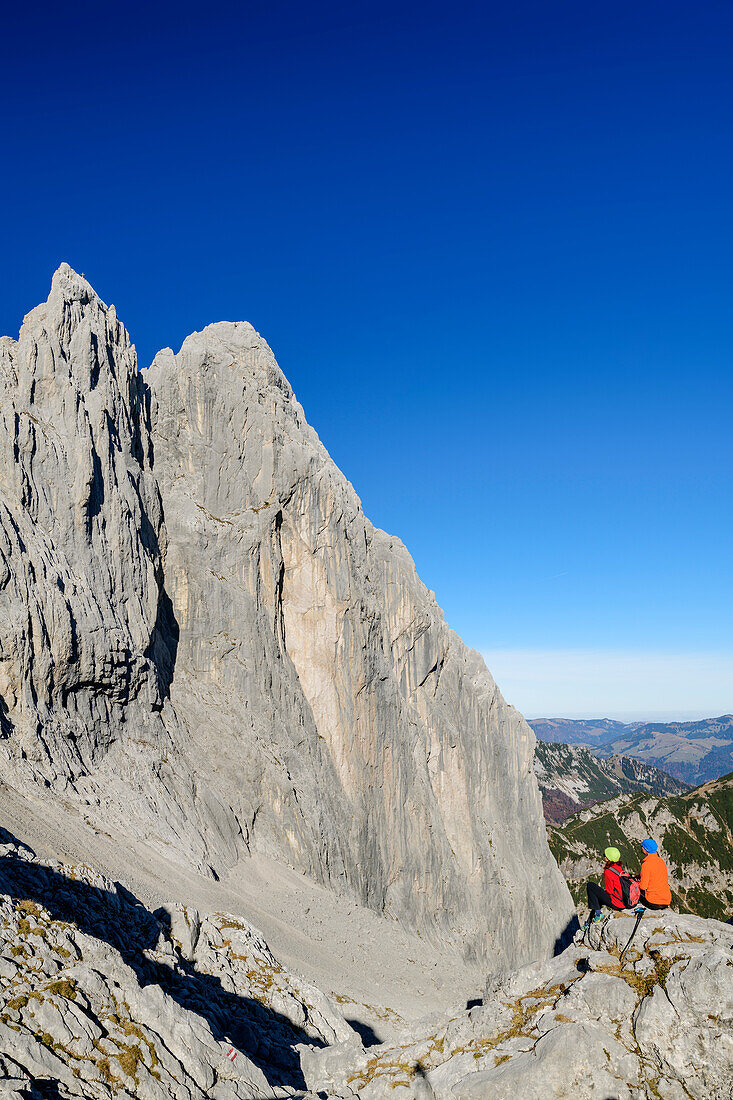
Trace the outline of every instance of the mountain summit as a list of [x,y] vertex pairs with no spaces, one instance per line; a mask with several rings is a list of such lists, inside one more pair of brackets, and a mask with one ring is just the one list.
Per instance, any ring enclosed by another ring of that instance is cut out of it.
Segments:
[[125,328],[84,279],[62,264],[47,301],[27,315],[18,340],[0,340],[0,758],[7,783],[38,798],[64,798],[105,834],[144,840],[171,858],[217,877],[252,853],[264,853],[427,934],[459,941],[468,957],[490,957],[495,968],[548,954],[573,913],[569,894],[549,851],[532,763],[535,736],[518,712],[505,703],[483,661],[450,630],[401,541],[372,527],[354,490],[321,445],[265,342],[249,324],[221,322],[187,338],[177,356],[166,348],[142,374]]

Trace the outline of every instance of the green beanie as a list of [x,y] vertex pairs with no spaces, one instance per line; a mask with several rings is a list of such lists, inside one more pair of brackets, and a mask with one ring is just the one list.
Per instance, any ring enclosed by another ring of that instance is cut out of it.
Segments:
[[609,847],[605,849],[604,855],[609,862],[620,862],[620,851],[615,847]]

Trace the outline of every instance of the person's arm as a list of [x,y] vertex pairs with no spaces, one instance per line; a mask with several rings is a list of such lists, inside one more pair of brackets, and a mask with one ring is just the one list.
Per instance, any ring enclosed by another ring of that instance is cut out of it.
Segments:
[[645,893],[649,885],[650,870],[645,859],[641,866],[641,872],[639,880],[640,890]]

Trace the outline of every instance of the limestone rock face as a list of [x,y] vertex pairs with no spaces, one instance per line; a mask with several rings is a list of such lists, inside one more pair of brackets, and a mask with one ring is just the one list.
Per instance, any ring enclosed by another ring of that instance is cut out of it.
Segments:
[[49,299],[26,316],[18,340],[0,338],[0,757],[4,778],[22,788],[27,783],[79,800],[105,831],[130,831],[156,839],[169,850],[182,849],[199,868],[207,867],[207,837],[213,828],[220,851],[236,828],[195,798],[195,778],[187,772],[160,717],[174,671],[178,630],[163,583],[164,529],[160,493],[154,474],[148,390],[138,370],[134,348],[113,307],[107,307],[84,279],[63,264],[54,276]]
[[548,948],[571,913],[564,890],[548,857],[540,801],[531,768],[534,737],[519,713],[506,705],[479,655],[468,650],[447,626],[432,594],[422,584],[402,543],[371,526],[352,487],[329,459],[265,343],[248,324],[219,323],[186,339],[180,353],[161,352],[145,376],[151,388],[156,471],[164,501],[167,535],[165,578],[181,633],[171,703],[188,728],[198,731],[189,748],[225,801],[236,803],[249,842],[333,883],[343,882],[369,904],[408,920],[421,930],[459,931],[470,952],[490,952],[499,965],[512,961],[517,936],[536,954]]
[[147,398],[129,339],[113,308],[107,310],[87,283],[63,265],[54,277],[49,300],[26,316],[18,342],[0,339],[0,686],[3,733],[18,738],[25,752],[49,778],[75,773],[99,760],[115,739],[124,708],[139,699],[146,711],[161,707],[165,681],[171,666],[162,607],[161,502],[153,474]]
[[125,329],[84,280],[64,265],[55,275],[49,300],[27,316],[19,340],[0,342],[0,756],[8,782],[46,786],[79,803],[104,829],[141,837],[202,870],[223,872],[251,851],[262,851],[433,936],[450,936],[497,969],[549,953],[572,914],[570,897],[548,849],[532,763],[534,736],[522,717],[505,703],[482,660],[451,631],[401,543],[371,526],[353,489],[325,452],[265,343],[248,323],[219,323],[189,337],[177,356],[167,349],[141,374]]

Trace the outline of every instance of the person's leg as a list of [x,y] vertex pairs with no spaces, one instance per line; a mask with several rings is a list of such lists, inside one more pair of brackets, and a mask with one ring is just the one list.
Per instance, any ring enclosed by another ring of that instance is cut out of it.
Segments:
[[668,905],[664,904],[654,903],[647,900],[642,890],[640,899],[640,903],[644,905],[647,909],[652,910],[659,910],[668,908]]
[[599,910],[604,906],[613,907],[613,901],[608,893],[600,886],[596,882],[589,881],[587,884],[587,893],[588,905],[592,912]]

